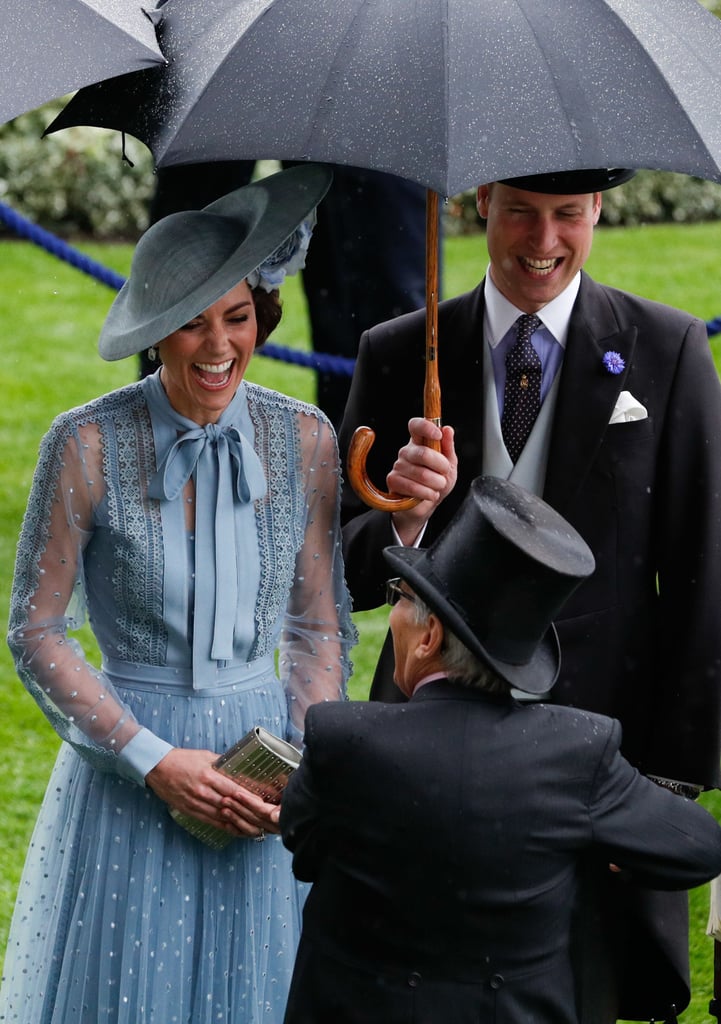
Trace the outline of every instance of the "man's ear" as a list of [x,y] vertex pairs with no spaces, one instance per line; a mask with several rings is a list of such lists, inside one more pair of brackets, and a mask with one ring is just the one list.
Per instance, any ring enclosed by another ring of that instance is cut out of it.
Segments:
[[439,618],[433,613],[431,613],[420,638],[417,645],[416,652],[418,657],[424,659],[431,659],[439,656],[443,648],[444,634],[444,628]]
[[593,226],[597,225],[601,214],[602,206],[602,194],[599,192],[594,194],[593,211]]
[[487,219],[488,213],[489,185],[482,185],[477,188],[476,203],[477,212],[482,219]]

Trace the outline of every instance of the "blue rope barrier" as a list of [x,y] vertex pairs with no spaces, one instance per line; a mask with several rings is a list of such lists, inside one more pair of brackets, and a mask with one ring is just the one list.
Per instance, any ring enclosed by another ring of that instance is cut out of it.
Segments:
[[[26,238],[55,256],[118,291],[125,281],[123,276],[105,267],[44,229],[40,228],[5,204],[0,201],[0,219],[8,227],[21,237]],[[257,354],[270,358],[332,374],[351,376],[355,363],[354,359],[323,353],[306,353],[267,343]],[[721,334],[721,315],[705,323],[709,337]]]
[[706,323],[707,330],[710,338],[715,335],[721,334],[721,316],[719,316]]
[[0,219],[12,230],[21,237],[26,238],[58,258],[116,290],[121,288],[125,280],[123,276],[107,268],[61,240],[51,233],[34,224],[0,201]]
[[[94,260],[48,231],[34,224],[0,201],[0,220],[19,236],[27,239],[56,257],[117,291],[125,283],[125,277]],[[342,376],[352,376],[355,363],[354,359],[323,353],[305,353],[274,344],[267,344],[258,350],[258,355],[315,370]]]
[[271,343],[267,343],[257,350],[257,355],[263,355],[269,358],[278,360],[323,372],[339,375],[352,376],[355,360],[350,358],[324,353],[309,353],[291,349]]

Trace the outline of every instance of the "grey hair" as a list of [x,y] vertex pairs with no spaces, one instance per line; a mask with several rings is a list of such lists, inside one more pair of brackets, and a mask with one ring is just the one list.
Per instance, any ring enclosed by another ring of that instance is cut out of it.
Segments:
[[[491,694],[510,694],[512,688],[510,684],[499,676],[492,668],[479,658],[443,623],[444,639],[440,657],[443,667],[449,678],[462,685],[482,690]],[[433,611],[415,592],[415,622],[419,625],[425,625]]]

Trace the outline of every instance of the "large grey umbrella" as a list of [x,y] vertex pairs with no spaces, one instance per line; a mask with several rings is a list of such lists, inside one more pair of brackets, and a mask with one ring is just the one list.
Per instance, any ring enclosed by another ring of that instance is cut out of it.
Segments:
[[164,59],[156,40],[153,24],[143,10],[139,0],[6,0],[0,20],[0,124],[5,122],[50,100],[102,79],[163,63]]
[[[169,0],[154,12],[168,68],[137,73],[82,90],[48,130],[81,123],[124,130],[148,144],[158,166],[244,158],[306,159],[381,169],[420,183],[429,188],[427,304],[427,374],[424,407],[427,417],[440,421],[436,336],[437,298],[434,228],[436,194],[451,195],[478,183],[525,174],[603,166],[647,167],[674,170],[721,181],[721,24],[695,0]],[[413,505],[373,488],[364,471],[373,434],[361,427],[357,446],[349,456],[349,476],[360,497],[375,507],[396,510]]]
[[79,123],[122,129],[146,142],[159,166],[248,157],[310,159],[390,171],[447,195],[498,177],[595,166],[625,166],[667,169],[721,181],[721,22],[694,0],[170,0],[156,12],[160,42],[170,66],[83,90],[51,129]]

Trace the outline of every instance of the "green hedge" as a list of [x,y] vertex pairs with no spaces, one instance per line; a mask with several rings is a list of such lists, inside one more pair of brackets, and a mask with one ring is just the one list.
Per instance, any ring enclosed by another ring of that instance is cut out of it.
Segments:
[[17,118],[0,128],[0,200],[39,225],[65,237],[88,236],[100,240],[137,238],[147,225],[149,204],[154,188],[152,158],[147,148],[132,137],[125,136],[125,151],[134,166],[123,160],[121,138],[118,133],[94,128],[71,128],[42,139],[42,133],[63,104],[59,101]]
[[[127,135],[124,150],[134,166],[123,160],[120,134],[93,128],[71,128],[42,139],[42,132],[63,104],[59,101],[17,118],[0,128],[0,199],[28,218],[62,236],[90,236],[99,240],[118,239],[134,240],[147,226],[148,209],[154,186],[152,159],[146,147]],[[643,171],[626,184],[605,194],[601,223],[627,226],[645,223],[676,222],[690,223],[721,219],[721,185],[674,173]],[[445,208],[446,228],[451,235],[480,230],[481,224],[475,210],[475,193],[472,189],[450,201]]]

